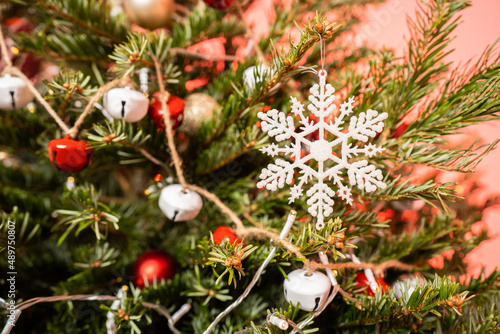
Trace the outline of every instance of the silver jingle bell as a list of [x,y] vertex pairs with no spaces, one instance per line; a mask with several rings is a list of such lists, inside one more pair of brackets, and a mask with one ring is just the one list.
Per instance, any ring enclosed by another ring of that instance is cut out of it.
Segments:
[[182,190],[182,185],[178,184],[173,184],[163,188],[160,194],[159,201],[159,206],[162,212],[170,219],[174,221],[187,221],[195,218],[201,210],[203,203],[201,196],[194,191],[188,189]]
[[26,83],[22,79],[18,77],[14,77],[9,74],[6,74],[2,77],[0,77],[0,109],[5,110],[11,110],[23,108],[34,99],[34,95],[29,89]]
[[110,117],[116,119],[124,119],[128,122],[136,122],[142,119],[147,114],[149,106],[149,99],[141,92],[133,90],[128,86],[124,88],[114,88],[105,93],[103,99],[103,114],[108,118]]
[[288,278],[284,282],[284,292],[286,300],[294,305],[299,304],[299,308],[305,311],[311,312],[312,311],[316,311],[327,298],[331,287],[331,282],[324,273],[313,271],[309,276],[307,271],[302,269],[297,269],[288,274]]

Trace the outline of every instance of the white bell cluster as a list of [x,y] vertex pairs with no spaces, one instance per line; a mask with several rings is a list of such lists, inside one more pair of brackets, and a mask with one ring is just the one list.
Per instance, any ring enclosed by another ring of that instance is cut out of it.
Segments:
[[141,92],[133,90],[128,86],[124,88],[114,88],[105,93],[103,99],[103,107],[102,111],[105,117],[116,119],[124,119],[128,122],[136,122],[142,119],[147,114],[149,106],[149,99]]
[[324,274],[320,272],[314,271],[309,274],[306,270],[301,269],[297,269],[288,274],[284,282],[284,292],[286,300],[294,305],[299,304],[299,308],[309,312],[316,311],[320,306],[328,297],[332,284],[329,278]]
[[23,108],[34,99],[34,95],[29,89],[26,83],[22,79],[18,77],[14,77],[9,74],[6,74],[2,77],[0,77],[0,109],[5,110],[11,110]]
[[177,221],[187,221],[195,218],[201,210],[203,203],[201,196],[194,191],[187,189],[183,190],[181,184],[173,184],[163,188],[160,194],[159,201],[159,206],[161,210],[170,220]]

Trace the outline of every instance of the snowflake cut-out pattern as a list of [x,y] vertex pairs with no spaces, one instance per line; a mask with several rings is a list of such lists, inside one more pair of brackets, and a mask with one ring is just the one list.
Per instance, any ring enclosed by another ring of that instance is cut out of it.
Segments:
[[[299,118],[302,132],[295,132],[294,117],[274,109],[267,112],[259,112],[258,117],[262,120],[261,124],[262,130],[279,142],[291,139],[291,144],[280,146],[274,143],[262,148],[261,151],[273,157],[282,154],[295,159],[292,163],[279,158],[262,170],[257,187],[274,191],[285,186],[293,184],[295,170],[299,170],[298,183],[291,187],[289,201],[293,202],[303,194],[303,186],[314,178],[318,181],[306,191],[309,214],[317,218],[316,229],[321,229],[324,225],[324,218],[329,216],[333,211],[335,192],[327,182],[331,181],[336,188],[338,196],[350,205],[352,201],[351,188],[343,183],[342,172],[346,170],[350,185],[369,192],[386,188],[381,170],[358,156],[372,157],[382,152],[384,148],[371,144],[359,145],[360,142],[366,143],[370,137],[374,137],[383,130],[384,125],[383,121],[387,118],[387,113],[379,113],[371,108],[366,112],[361,112],[358,117],[352,115],[347,131],[344,125],[344,119],[353,112],[354,97],[352,97],[340,104],[339,112],[333,121],[326,123],[325,118],[336,109],[335,101],[335,90],[330,84],[326,84],[326,71],[319,71],[319,83],[310,88],[310,92],[308,109],[319,120],[315,122],[309,117],[304,116],[304,105],[295,98],[291,96],[292,114]],[[312,168],[308,163],[313,158],[317,163],[317,169]],[[324,140],[327,132],[334,136],[333,141]],[[318,133],[318,140],[307,139],[314,133]],[[333,151],[340,145],[340,156]],[[332,161],[328,166],[324,163]]]

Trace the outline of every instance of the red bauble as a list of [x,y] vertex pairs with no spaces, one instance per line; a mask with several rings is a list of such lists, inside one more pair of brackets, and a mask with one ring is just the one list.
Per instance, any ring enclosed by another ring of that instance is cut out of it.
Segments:
[[[181,123],[183,119],[183,115],[185,103],[183,99],[176,96],[170,95],[168,100],[167,105],[169,109],[170,118],[174,129],[178,127]],[[149,115],[152,117],[157,128],[161,129],[165,129],[165,125],[163,117],[164,113],[160,100],[154,97],[149,108]],[[158,94],[154,94],[154,96]]]
[[55,139],[49,142],[48,147],[48,152],[51,163],[60,170],[69,173],[76,173],[87,167],[91,162],[93,151],[89,146],[86,141],[71,139],[68,134],[65,138]]
[[134,284],[141,288],[145,286],[145,277],[150,285],[153,283],[155,276],[158,283],[163,279],[166,280],[173,278],[177,271],[177,266],[174,258],[165,252],[160,250],[152,250],[144,253],[137,259],[134,265],[133,273],[135,277]]
[[[12,63],[17,64],[17,67],[29,78],[33,78],[39,73],[42,64],[41,60],[36,57],[32,54],[24,52],[13,54],[11,57]],[[4,23],[6,27],[8,27],[11,32],[16,33],[30,33],[36,26],[27,19],[23,17],[13,17],[15,18],[6,19]]]
[[205,3],[214,8],[220,10],[224,10],[231,7],[233,4],[235,0],[204,0]]
[[237,237],[237,236],[232,229],[226,226],[222,225],[221,224],[213,233],[213,239],[216,244],[221,244],[224,239],[228,239],[231,244],[239,244],[243,242],[240,238]]
[[[360,293],[367,295],[372,296],[376,295],[375,294],[374,292],[371,288],[368,280],[365,274],[366,273],[359,271],[361,272],[357,272],[356,279],[357,285],[356,283],[356,288],[366,287],[367,288]],[[390,285],[385,282],[382,278],[375,278],[375,280],[382,291],[383,293],[387,293],[388,292],[388,288],[390,288]]]
[[410,125],[407,123],[402,123],[401,125],[396,128],[391,136],[391,138],[396,139],[402,136],[408,127]]

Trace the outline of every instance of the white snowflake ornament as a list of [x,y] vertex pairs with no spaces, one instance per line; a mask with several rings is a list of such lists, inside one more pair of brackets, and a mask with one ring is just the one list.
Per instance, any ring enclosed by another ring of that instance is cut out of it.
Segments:
[[[319,83],[310,88],[310,92],[308,109],[319,120],[315,123],[310,117],[304,117],[304,105],[295,98],[291,97],[292,113],[300,118],[301,132],[295,132],[294,117],[274,109],[267,112],[259,112],[258,117],[262,120],[261,129],[278,142],[291,140],[290,144],[280,146],[274,143],[262,148],[261,151],[273,157],[282,154],[295,158],[294,162],[279,159],[262,170],[257,187],[274,191],[294,182],[294,171],[300,170],[299,182],[291,187],[289,201],[293,202],[303,194],[303,186],[314,178],[318,181],[307,190],[309,213],[317,219],[316,229],[320,230],[324,225],[324,221],[333,211],[335,192],[330,186],[329,182],[336,187],[338,196],[350,205],[353,201],[350,187],[344,184],[342,174],[346,170],[350,185],[369,192],[386,188],[381,170],[360,157],[364,155],[370,158],[382,152],[383,148],[371,144],[359,145],[359,142],[366,143],[370,137],[374,137],[383,130],[385,118],[389,115],[371,109],[351,118],[346,132],[344,119],[353,112],[354,96],[342,103],[338,114],[333,121],[326,123],[325,118],[336,109],[334,94],[335,90],[330,84],[326,84],[326,71],[322,70],[318,73]],[[317,162],[317,169],[312,168],[307,162],[313,159]],[[326,132],[336,137],[331,141],[324,140]],[[316,132],[320,135],[318,140],[310,140],[310,135]],[[335,153],[336,147],[340,147],[340,154]],[[307,147],[309,150],[303,150],[301,155],[301,147]],[[356,156],[356,161],[349,161]]]

